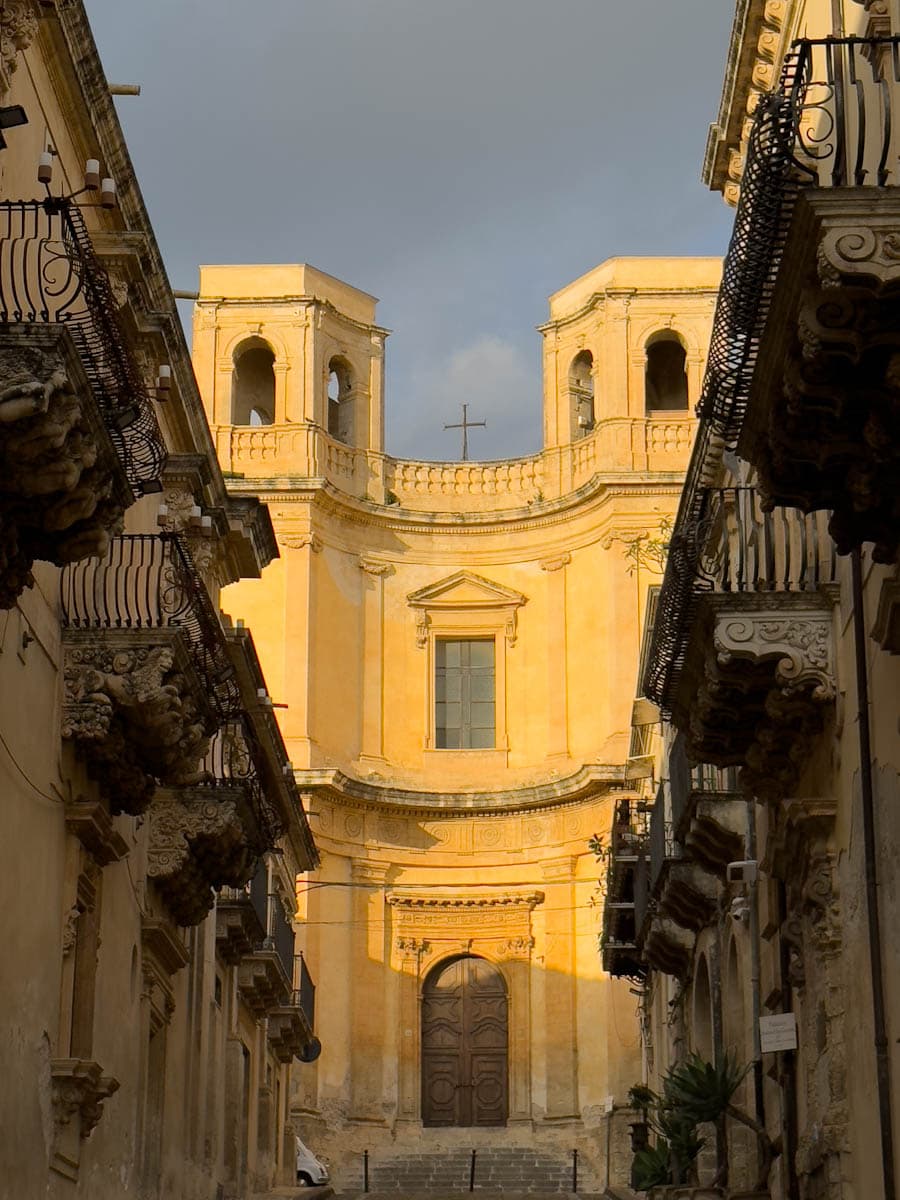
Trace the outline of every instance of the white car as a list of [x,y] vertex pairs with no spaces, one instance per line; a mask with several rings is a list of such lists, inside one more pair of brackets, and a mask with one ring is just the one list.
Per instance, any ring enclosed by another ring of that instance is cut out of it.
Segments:
[[325,1184],[330,1180],[327,1168],[299,1138],[295,1135],[296,1151],[296,1174],[297,1182],[305,1186],[320,1186]]

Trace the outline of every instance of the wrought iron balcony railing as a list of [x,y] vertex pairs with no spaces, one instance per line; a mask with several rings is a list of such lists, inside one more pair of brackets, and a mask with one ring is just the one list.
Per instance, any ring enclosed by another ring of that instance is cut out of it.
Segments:
[[155,535],[123,535],[112,540],[106,558],[88,560],[65,567],[61,579],[62,626],[75,630],[175,628],[182,632],[195,665],[208,691],[208,698],[221,722],[240,714],[240,695],[220,620],[179,534],[164,533]]
[[239,786],[244,793],[256,826],[252,839],[255,852],[261,854],[271,849],[284,831],[284,823],[265,783],[270,773],[266,769],[264,750],[246,713],[225,722],[212,737],[202,768],[205,772],[207,786],[219,787]]
[[828,513],[818,511],[804,516],[798,510],[781,508],[764,513],[757,492],[751,488],[706,488],[697,493],[697,515],[691,523],[683,522],[672,539],[663,589],[648,658],[644,692],[669,712],[675,684],[684,666],[690,632],[702,597],[713,594],[801,593],[814,592],[836,580],[836,556],[828,530]]
[[96,256],[80,210],[66,199],[48,198],[44,200],[0,202],[0,324],[61,324],[71,335],[109,435],[133,488],[138,492],[160,491],[159,480],[167,455],[148,389],[131,352],[108,276]]
[[681,848],[674,835],[673,825],[665,800],[665,788],[661,785],[650,815],[649,852],[649,872],[648,887],[651,895],[655,894],[661,885],[665,870],[670,863],[678,860],[682,857]]
[[310,1031],[315,1029],[315,993],[316,989],[310,974],[303,954],[299,953],[295,958],[295,966],[294,979],[295,985],[293,1002],[302,1009],[307,1021]]

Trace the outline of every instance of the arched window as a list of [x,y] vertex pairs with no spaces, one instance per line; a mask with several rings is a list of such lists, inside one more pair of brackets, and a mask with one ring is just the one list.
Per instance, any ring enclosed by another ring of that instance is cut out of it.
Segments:
[[232,392],[232,422],[236,425],[260,426],[272,424],[274,419],[275,391],[274,354],[270,346],[260,338],[254,337],[243,342],[235,353]]
[[350,366],[343,358],[335,357],[329,363],[329,370],[327,390],[328,419],[328,434],[336,440],[349,445],[353,443],[353,380]]
[[590,351],[583,350],[573,359],[569,372],[569,391],[573,440],[585,436],[591,432],[595,425],[593,367],[593,357]]
[[686,410],[688,406],[688,391],[685,367],[686,351],[677,334],[667,330],[651,335],[646,344],[645,403],[647,413],[665,411]]

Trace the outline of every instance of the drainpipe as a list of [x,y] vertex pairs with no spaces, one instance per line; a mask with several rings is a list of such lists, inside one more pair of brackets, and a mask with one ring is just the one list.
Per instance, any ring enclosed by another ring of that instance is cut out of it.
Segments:
[[[749,886],[750,981],[751,988],[752,1042],[755,1118],[765,1128],[763,1077],[759,1023],[761,1012],[761,996],[760,941],[758,899],[758,883],[755,879]],[[746,837],[747,859],[757,862],[756,810],[754,801],[748,801],[747,806],[747,833]]]
[[873,781],[869,716],[868,680],[861,555],[858,547],[851,552],[852,598],[857,687],[859,755],[865,864],[865,886],[871,979],[878,1106],[880,1130],[884,1200],[896,1200],[891,1103],[891,1086],[886,1025],[879,911]]

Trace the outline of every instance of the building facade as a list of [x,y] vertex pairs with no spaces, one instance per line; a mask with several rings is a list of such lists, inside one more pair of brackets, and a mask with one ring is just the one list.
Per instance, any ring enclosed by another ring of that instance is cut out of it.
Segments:
[[638,1041],[629,989],[605,977],[597,957],[596,863],[588,839],[609,827],[614,797],[624,793],[634,671],[646,589],[659,575],[659,559],[647,551],[673,516],[695,427],[690,408],[698,395],[719,272],[718,260],[620,259],[603,264],[552,297],[544,338],[544,450],[531,458],[492,462],[421,462],[392,459],[383,452],[385,330],[376,323],[375,299],[308,266],[202,267],[194,330],[194,364],[231,497],[259,496],[269,505],[281,555],[261,576],[226,589],[225,604],[252,625],[323,862],[301,894],[305,953],[320,987],[336,998],[317,1019],[324,1050],[314,1068],[296,1078],[294,1116],[312,1144],[332,1157],[338,1187],[360,1183],[363,1150],[369,1150],[374,1181],[395,1179],[404,1159],[467,1147],[530,1147],[558,1164],[579,1150],[584,1187],[627,1172],[622,1105],[639,1071]]
[[291,1063],[315,1057],[311,975],[295,957],[296,875],[316,865],[316,854],[249,630],[220,616],[219,589],[243,576],[257,576],[278,553],[268,512],[253,498],[230,498],[217,463],[177,313],[82,5],[13,0],[0,10],[0,104],[4,105],[0,231],[0,760],[3,820],[0,856],[6,950],[1,976],[0,1193],[25,1197],[244,1197],[293,1180],[294,1148],[289,1106]]
[[891,248],[899,196],[897,169],[897,13],[888,3],[751,3],[737,12],[719,120],[711,131],[705,176],[737,206],[699,409],[700,426],[671,540],[669,564],[645,645],[633,774],[643,776],[644,803],[620,809],[620,830],[610,849],[604,960],[614,974],[632,979],[641,996],[645,1076],[653,1089],[692,1052],[721,1066],[727,1057],[752,1067],[733,1098],[746,1120],[728,1116],[682,1179],[705,1184],[701,1195],[754,1195],[805,1200],[896,1197],[900,1060],[900,961],[892,931],[897,919],[898,780],[896,595],[897,581],[896,271]]

